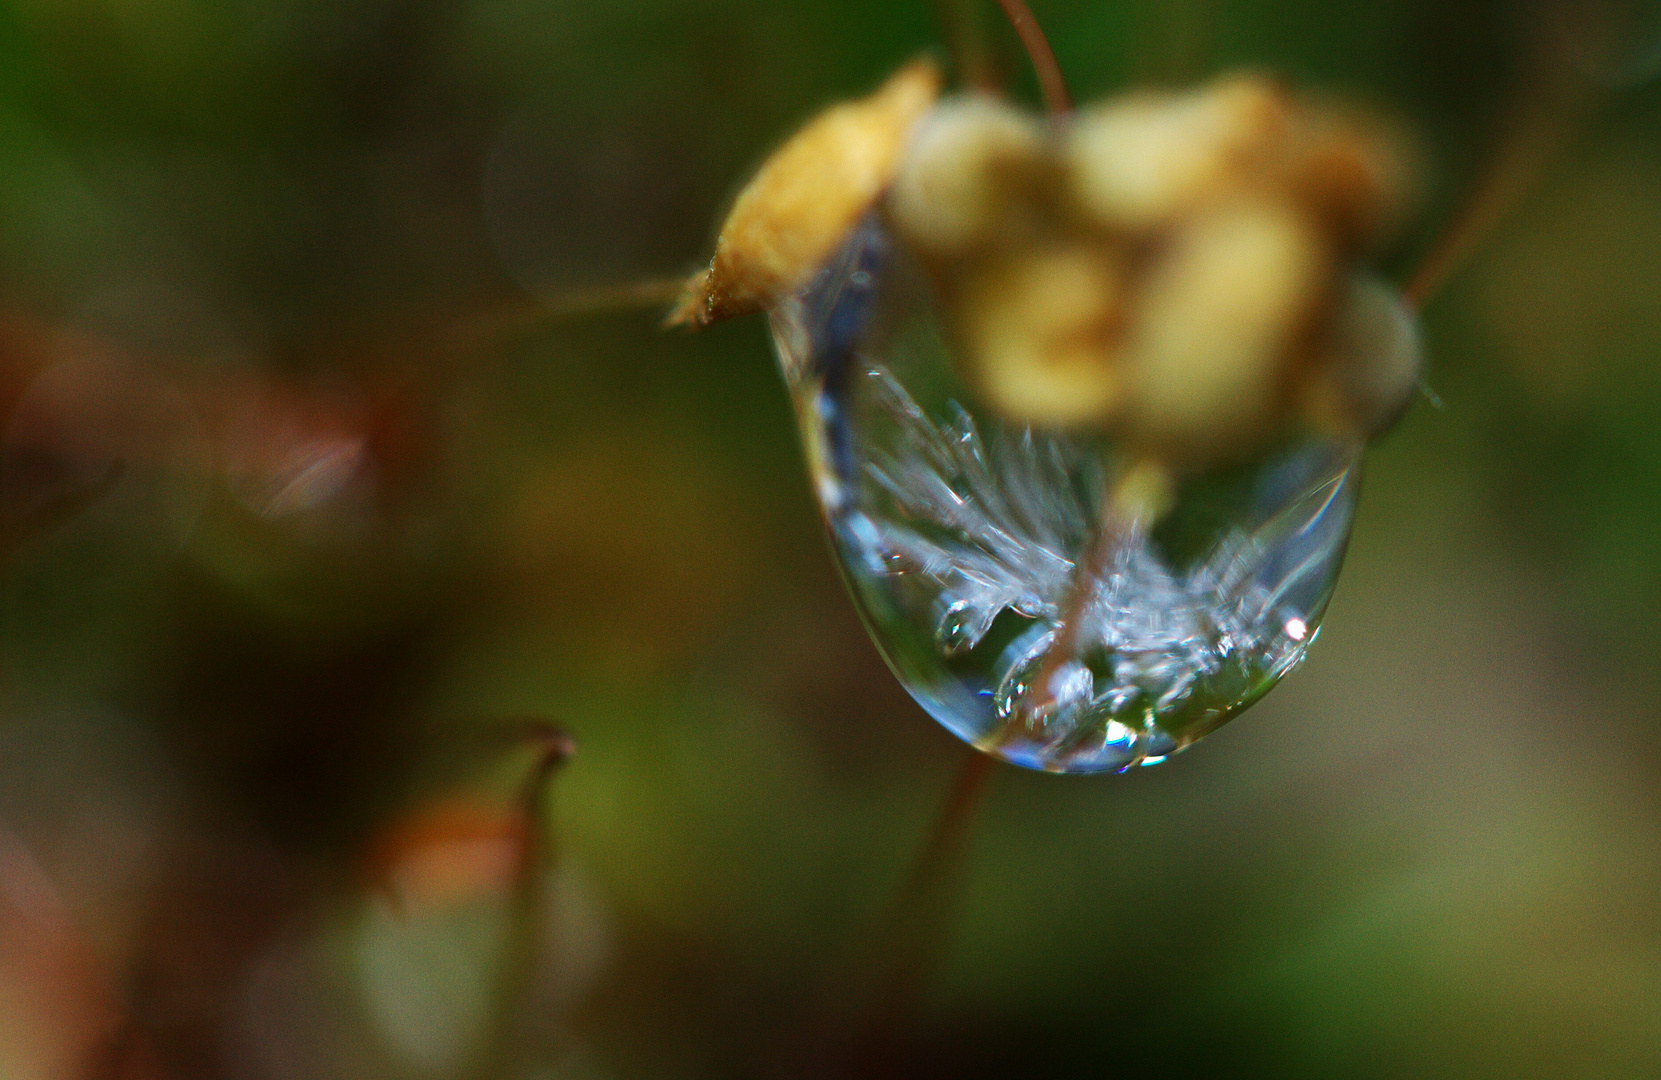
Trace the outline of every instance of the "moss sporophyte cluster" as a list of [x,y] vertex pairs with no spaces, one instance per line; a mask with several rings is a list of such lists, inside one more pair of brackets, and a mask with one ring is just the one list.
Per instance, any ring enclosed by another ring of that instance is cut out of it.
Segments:
[[826,110],[772,156],[733,206],[709,269],[693,278],[672,320],[690,325],[767,310],[800,417],[817,491],[851,590],[892,667],[917,699],[949,729],[1011,762],[1060,771],[1093,771],[1164,759],[1246,707],[1296,663],[1315,634],[1348,537],[1359,449],[1400,414],[1417,384],[1419,353],[1415,321],[1395,293],[1361,266],[1403,215],[1411,184],[1402,140],[1389,122],[1337,103],[1300,98],[1262,75],[1234,75],[1187,93],[1137,93],[1046,119],[984,92],[942,97],[939,70],[925,59],[906,66],[870,97]]

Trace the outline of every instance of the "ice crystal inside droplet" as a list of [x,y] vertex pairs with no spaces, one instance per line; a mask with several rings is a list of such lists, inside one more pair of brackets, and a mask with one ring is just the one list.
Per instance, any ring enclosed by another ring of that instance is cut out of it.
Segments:
[[[978,747],[1014,764],[1057,772],[1093,772],[1161,761],[1247,708],[1298,662],[1315,634],[1339,567],[1354,509],[1357,468],[1353,449],[1316,440],[1288,446],[1251,465],[1184,480],[1173,505],[1150,529],[1130,529],[1093,559],[1104,491],[1126,463],[1107,438],[1039,432],[977,411],[949,356],[925,280],[872,219],[855,230],[837,257],[802,290],[772,309],[772,326],[784,373],[798,410],[816,488],[846,580],[878,644],[907,690],[945,727]],[[1086,589],[1069,656],[1047,663],[1071,597]]]

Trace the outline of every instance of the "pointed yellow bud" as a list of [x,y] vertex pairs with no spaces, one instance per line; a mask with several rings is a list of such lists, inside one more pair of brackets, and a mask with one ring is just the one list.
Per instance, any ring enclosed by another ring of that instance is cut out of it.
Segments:
[[689,280],[686,295],[669,320],[671,325],[701,326],[720,319],[763,310],[800,285],[830,257],[852,227],[891,183],[914,125],[931,109],[941,89],[941,72],[932,60],[923,57],[905,66],[869,97],[835,106],[818,115],[769,157],[738,197],[719,234],[711,267]]

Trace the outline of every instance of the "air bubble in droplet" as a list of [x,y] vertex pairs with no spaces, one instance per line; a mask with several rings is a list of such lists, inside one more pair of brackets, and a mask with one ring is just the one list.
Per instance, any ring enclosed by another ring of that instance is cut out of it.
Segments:
[[948,604],[940,620],[936,636],[942,651],[948,656],[954,656],[973,649],[987,633],[999,612],[999,608],[983,604],[978,605],[968,600],[958,599]]
[[1050,628],[1039,626],[1012,645],[1003,664],[1006,669],[993,696],[995,710],[1000,719],[1035,736],[1060,737],[1078,728],[1093,703],[1095,676],[1086,665],[1076,660],[1069,660],[1055,667],[1043,681],[1045,662],[1056,636]]

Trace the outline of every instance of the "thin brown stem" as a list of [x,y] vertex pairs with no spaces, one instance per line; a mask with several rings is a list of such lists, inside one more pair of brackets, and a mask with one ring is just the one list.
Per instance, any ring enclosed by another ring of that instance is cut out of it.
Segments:
[[1097,585],[1113,554],[1126,534],[1129,523],[1110,509],[1104,516],[1092,544],[1075,568],[1072,581],[1058,617],[1056,633],[1025,695],[1024,708],[1027,717],[1037,721],[1058,706],[1051,685],[1055,677],[1066,664],[1075,658],[1079,647],[1080,626]]
[[551,326],[576,320],[667,307],[680,298],[685,288],[685,277],[677,277],[577,288],[542,298],[527,297],[505,303],[495,309],[453,324],[449,334],[452,345],[465,349],[488,346]]
[[1000,88],[980,18],[978,0],[935,0],[935,7],[953,67],[962,86],[989,93]]
[[497,984],[492,1029],[476,1074],[479,1080],[497,1080],[506,1074],[512,1061],[514,1041],[538,960],[542,958],[548,869],[553,860],[554,837],[546,804],[549,785],[557,770],[575,751],[574,739],[559,727],[545,722],[532,722],[524,737],[535,744],[536,758],[516,800],[524,824],[524,840],[514,876],[507,940]]
[[683,277],[661,279],[648,279],[622,284],[586,287],[557,294],[542,301],[542,321],[555,321],[637,310],[667,305],[679,299],[687,280]]
[[101,478],[49,499],[20,520],[0,524],[0,556],[6,555],[39,535],[67,522],[89,508],[112,491],[125,475],[127,466],[124,461],[117,459],[110,464]]
[[[907,916],[925,915],[936,910],[942,889],[955,883],[956,874],[967,848],[967,840],[976,810],[993,770],[995,759],[979,751],[970,751],[966,755],[951,783],[924,842],[907,874],[894,906],[904,925]],[[891,971],[888,986],[897,999],[910,1000],[919,981],[920,971]],[[929,916],[928,928],[937,934],[942,920]]]
[[1520,202],[1537,175],[1572,130],[1585,95],[1575,94],[1572,99],[1542,110],[1520,108],[1509,133],[1481,180],[1430,251],[1424,256],[1403,290],[1404,299],[1411,308],[1422,308]]
[[1046,111],[1055,116],[1063,115],[1072,109],[1062,73],[1045,35],[1024,0],[996,0],[1014,29],[1029,57],[1038,80]]
[[1566,8],[1540,23],[1532,63],[1503,127],[1499,144],[1475,187],[1403,287],[1403,296],[1410,308],[1421,309],[1520,202],[1545,166],[1599,101],[1598,88],[1564,57],[1577,53],[1572,43],[1593,43],[1605,29],[1597,24],[1590,10]]
[[1169,479],[1165,469],[1151,460],[1130,465],[1105,494],[1095,537],[1075,567],[1070,587],[1058,613],[1056,633],[1024,695],[1023,709],[1029,721],[1041,720],[1058,706],[1051,683],[1065,665],[1078,657],[1081,627],[1089,605],[1114,553],[1138,530],[1147,528],[1161,513],[1168,494]]
[[[996,762],[980,751],[969,751],[954,777],[926,837],[888,909],[871,936],[870,944],[880,952],[879,966],[870,986],[870,1010],[855,1046],[856,1055],[865,1059],[888,1051],[898,1035],[910,1027],[931,974],[938,965],[958,893],[972,825]],[[863,1075],[865,1062],[855,1062]]]
[[861,930],[849,955],[836,966],[805,1018],[806,1023],[784,1047],[772,1073],[795,1080],[821,1080],[855,1075],[863,1080],[904,1074],[895,1068],[895,1056],[914,1021],[921,997],[940,959],[960,889],[971,827],[995,765],[994,758],[967,749],[926,833],[888,901]]

